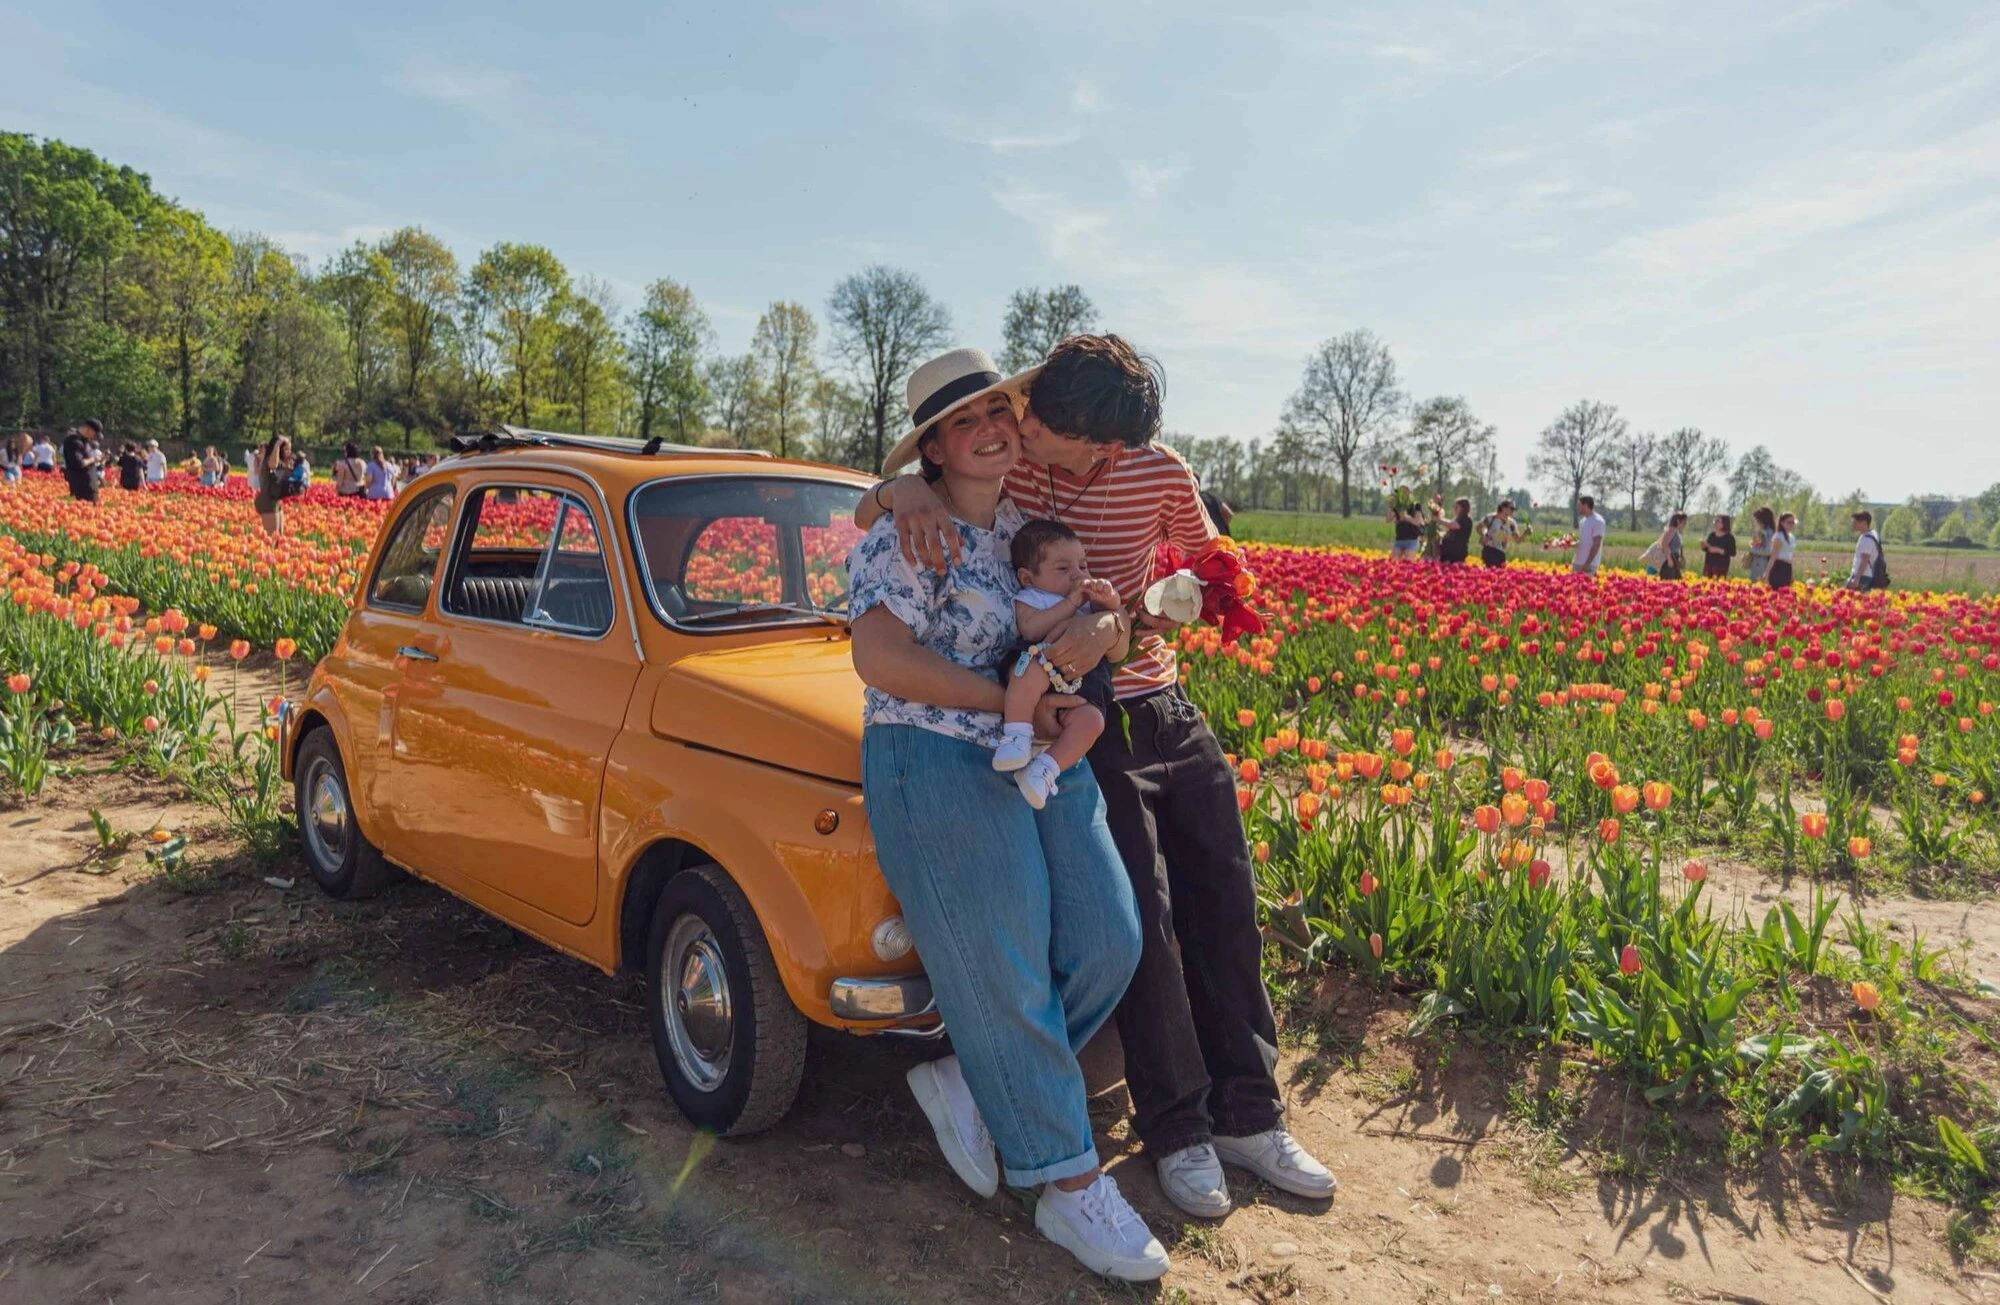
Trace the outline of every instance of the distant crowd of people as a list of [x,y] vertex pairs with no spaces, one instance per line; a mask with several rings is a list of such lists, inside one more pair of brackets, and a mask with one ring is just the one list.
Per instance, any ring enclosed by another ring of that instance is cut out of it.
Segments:
[[[65,432],[60,448],[47,433],[19,432],[0,440],[0,481],[15,483],[26,474],[62,474],[73,499],[96,503],[106,476],[115,473],[121,489],[134,490],[165,482],[170,465],[157,440],[123,441],[111,455],[102,423],[92,417]],[[261,523],[272,534],[284,533],[283,502],[302,493],[311,482],[313,469],[308,455],[285,437],[277,436],[243,452],[244,468]],[[331,468],[331,483],[337,496],[375,500],[392,500],[403,487],[438,464],[441,454],[388,456],[381,446],[373,446],[365,459],[358,445],[349,441]],[[191,464],[201,485],[213,487],[228,482],[230,463],[212,444]]]
[[[1504,498],[1488,516],[1475,523],[1469,498],[1457,498],[1450,518],[1444,518],[1441,500],[1434,498],[1427,512],[1392,503],[1385,512],[1394,532],[1390,552],[1393,561],[1433,560],[1443,564],[1467,564],[1473,540],[1477,538],[1481,562],[1488,567],[1505,567],[1512,549],[1533,532],[1518,519],[1515,501]],[[1777,513],[1767,505],[1752,510],[1754,526],[1745,555],[1748,579],[1757,584],[1783,590],[1793,585],[1797,522],[1793,512]],[[1870,511],[1861,508],[1850,516],[1857,543],[1845,587],[1860,591],[1884,588],[1889,584],[1885,552]],[[1672,512],[1657,539],[1639,556],[1643,567],[1662,580],[1682,580],[1687,570],[1687,512]],[[1591,495],[1579,496],[1572,571],[1595,576],[1602,565],[1607,524]],[[1715,514],[1709,534],[1701,540],[1701,576],[1727,579],[1739,550],[1731,514]]]

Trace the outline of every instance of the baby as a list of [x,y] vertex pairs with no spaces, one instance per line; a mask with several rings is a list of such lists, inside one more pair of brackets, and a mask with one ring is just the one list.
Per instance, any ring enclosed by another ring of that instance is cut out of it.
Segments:
[[1107,580],[1088,577],[1084,547],[1074,532],[1056,520],[1030,520],[1012,540],[1011,559],[1022,587],[1013,604],[1020,641],[1010,664],[1002,664],[1007,684],[1003,716],[1003,740],[994,753],[993,768],[1012,773],[1029,805],[1040,810],[1057,790],[1056,777],[1083,757],[1105,728],[1105,715],[1097,706],[1085,704],[1063,712],[1061,732],[1045,753],[1034,755],[1032,718],[1036,704],[1051,688],[1064,693],[1077,693],[1087,675],[1096,674],[1103,660],[1066,678],[1048,660],[1042,643],[1079,610],[1117,611],[1122,605],[1120,596]]

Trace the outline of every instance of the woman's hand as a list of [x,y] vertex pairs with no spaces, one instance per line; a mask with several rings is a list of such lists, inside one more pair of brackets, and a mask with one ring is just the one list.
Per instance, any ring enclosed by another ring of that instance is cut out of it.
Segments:
[[915,567],[941,573],[963,560],[963,540],[950,514],[929,484],[920,477],[905,475],[892,482],[884,497],[890,506],[904,557]]
[[1067,677],[1073,677],[1094,667],[1119,641],[1118,617],[1112,612],[1090,612],[1072,617],[1043,641],[1046,657]]

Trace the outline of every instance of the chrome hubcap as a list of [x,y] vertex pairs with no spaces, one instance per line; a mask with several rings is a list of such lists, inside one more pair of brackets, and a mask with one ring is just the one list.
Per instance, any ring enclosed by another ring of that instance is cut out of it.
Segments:
[[343,785],[329,762],[320,757],[313,762],[304,786],[307,802],[302,823],[309,849],[318,865],[328,870],[336,869],[344,860],[350,836],[351,822],[349,806]]
[[681,915],[671,927],[661,965],[661,991],[672,1052],[684,1077],[701,1091],[710,1092],[720,1086],[730,1067],[734,1029],[732,1000],[723,952],[710,927],[696,915]]

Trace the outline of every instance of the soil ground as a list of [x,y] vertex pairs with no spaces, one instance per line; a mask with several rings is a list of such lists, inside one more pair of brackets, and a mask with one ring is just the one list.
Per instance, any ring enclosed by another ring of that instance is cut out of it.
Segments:
[[[420,882],[352,906],[228,861],[226,841],[168,786],[122,772],[58,778],[37,802],[0,811],[0,1302],[553,1302],[1532,1301],[2000,1301],[2000,1277],[1954,1261],[1943,1244],[1944,1206],[1895,1193],[1881,1175],[1791,1155],[1726,1169],[1695,1123],[1671,1128],[1610,1077],[1557,1054],[1525,1058],[1470,1041],[1408,1039],[1409,1003],[1331,978],[1292,1007],[1283,1069],[1294,1130],[1342,1179],[1331,1206],[1306,1204],[1232,1174],[1240,1208],[1218,1225],[1184,1221],[1166,1202],[1130,1133],[1114,1038],[1088,1051],[1100,1145],[1123,1186],[1176,1256],[1169,1279],[1143,1291],[1094,1280],[1039,1237],[1020,1198],[975,1199],[945,1167],[900,1079],[932,1046],[815,1033],[800,1102],[774,1131],[718,1143],[690,1131],[665,1096],[648,1046],[639,980],[609,978],[548,950]],[[1971,972],[2000,978],[2000,912],[1990,905],[1890,898],[1871,911],[1965,951]],[[161,877],[135,849],[114,864],[93,854],[92,807],[122,830],[170,829],[222,863],[214,875]],[[1718,866],[1714,890],[1761,915],[1768,897],[1809,891]]]

